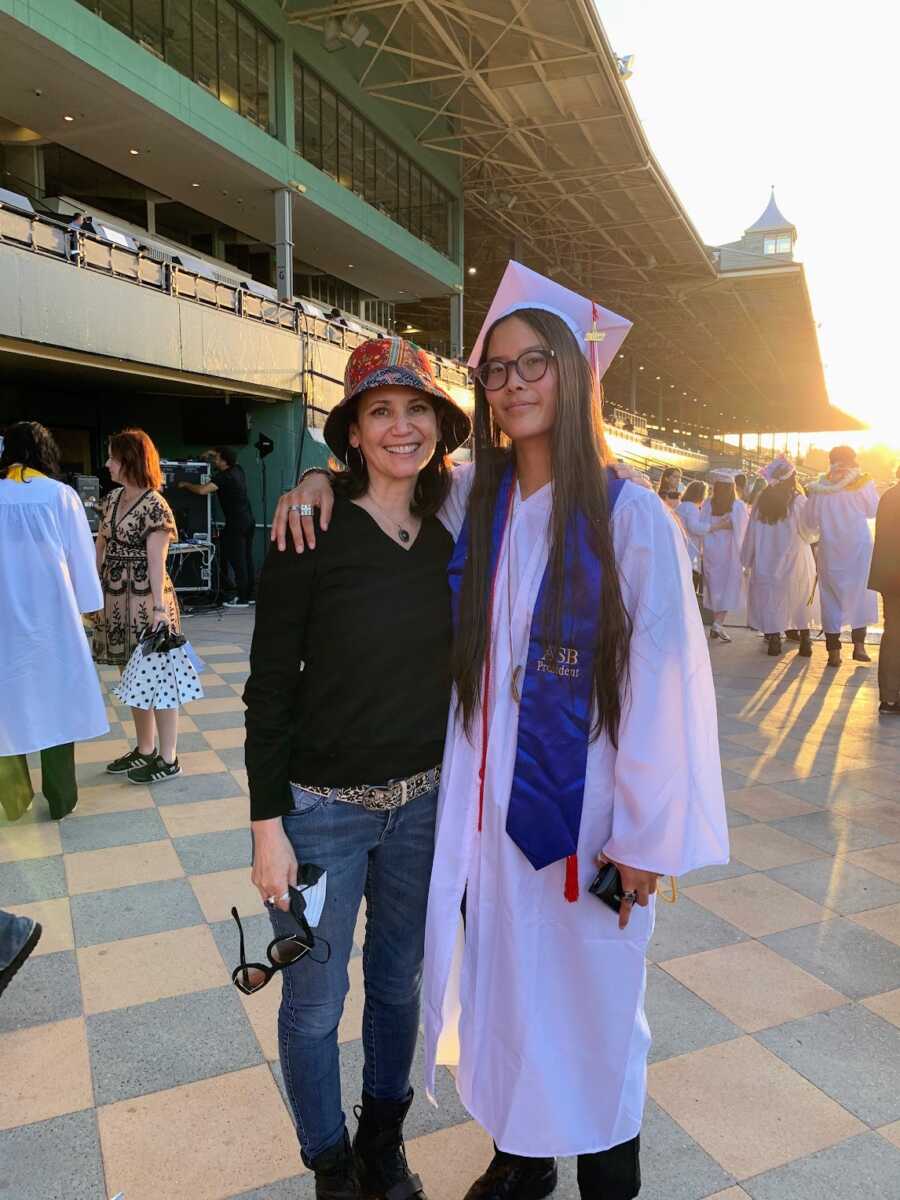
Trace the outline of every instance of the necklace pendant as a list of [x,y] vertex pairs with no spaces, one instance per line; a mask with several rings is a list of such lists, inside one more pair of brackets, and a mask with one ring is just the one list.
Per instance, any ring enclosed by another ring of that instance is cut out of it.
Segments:
[[398,528],[398,536],[401,542],[405,544],[410,541],[410,535],[409,531],[404,528]]
[[521,692],[518,682],[523,670],[522,666],[514,666],[511,679],[511,691],[513,700],[518,704],[521,703]]

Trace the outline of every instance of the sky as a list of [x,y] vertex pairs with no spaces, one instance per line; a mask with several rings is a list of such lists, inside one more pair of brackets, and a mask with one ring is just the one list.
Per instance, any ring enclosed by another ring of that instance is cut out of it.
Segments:
[[751,4],[725,0],[593,0],[617,55],[634,54],[633,75],[627,85],[656,157],[707,244],[736,240],[763,211],[774,183],[779,209],[798,229],[796,256],[805,266],[832,404],[871,423],[872,429],[852,439],[858,446],[884,442],[900,451],[900,368],[890,351],[900,345],[900,166],[898,159],[900,112],[900,8],[890,0],[857,0],[849,5],[830,0],[784,0],[779,4]]

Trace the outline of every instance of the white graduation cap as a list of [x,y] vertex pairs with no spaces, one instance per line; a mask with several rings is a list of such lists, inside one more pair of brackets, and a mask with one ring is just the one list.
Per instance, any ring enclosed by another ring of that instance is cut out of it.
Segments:
[[507,266],[468,361],[470,367],[478,366],[481,359],[486,333],[497,320],[527,308],[541,309],[559,316],[569,327],[592,366],[599,381],[610,365],[632,326],[632,322],[546,277],[511,259]]
[[733,470],[725,468],[717,468],[710,471],[708,476],[710,483],[734,483],[736,472]]

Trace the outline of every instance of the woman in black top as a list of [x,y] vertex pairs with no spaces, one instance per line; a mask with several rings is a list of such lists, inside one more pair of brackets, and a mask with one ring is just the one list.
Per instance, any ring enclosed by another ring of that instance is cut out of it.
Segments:
[[[347,364],[346,398],[328,419],[325,438],[349,469],[340,479],[330,534],[313,553],[271,552],[261,575],[250,674],[245,693],[247,734],[246,751],[254,842],[253,880],[268,908],[277,938],[299,933],[290,902],[299,864],[325,868],[325,902],[314,932],[317,948],[285,969],[279,1023],[280,1057],[305,1163],[315,1171],[317,1199],[362,1196],[423,1200],[422,1184],[407,1168],[400,1130],[413,1096],[408,1082],[418,1029],[426,902],[432,861],[436,801],[450,693],[450,611],[446,569],[453,543],[435,515],[450,487],[446,454],[468,436],[468,418],[437,385],[424,352],[397,337],[364,343]],[[366,996],[363,1023],[365,1061],[359,1127],[351,1150],[342,1112],[337,1030],[348,986],[347,970],[357,915],[364,894],[367,908],[363,969]]]

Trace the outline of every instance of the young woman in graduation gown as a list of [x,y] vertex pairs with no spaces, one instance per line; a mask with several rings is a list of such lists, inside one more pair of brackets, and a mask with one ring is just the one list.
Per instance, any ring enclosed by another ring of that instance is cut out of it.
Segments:
[[[748,506],[737,498],[733,477],[730,472],[716,470],[709,473],[713,491],[701,508],[701,519],[711,521],[717,527],[704,537],[704,604],[713,612],[713,622],[710,629],[710,639],[729,643],[732,639],[723,627],[727,612],[742,608],[746,597],[746,581],[741,562],[741,550],[749,519]],[[730,518],[727,524],[722,521],[725,517]]]
[[[449,570],[455,605],[454,693],[445,752],[427,922],[424,997],[427,1084],[438,1062],[456,1062],[459,1097],[495,1140],[496,1157],[467,1193],[468,1200],[543,1197],[556,1187],[556,1156],[577,1155],[579,1184],[584,1200],[629,1200],[640,1190],[639,1144],[650,1033],[644,1013],[645,953],[652,932],[656,880],[729,858],[710,664],[681,533],[652,492],[609,474],[596,387],[575,322],[542,307],[518,307],[487,330],[476,376],[475,467],[457,476],[447,514],[458,544]],[[618,916],[587,891],[600,862],[618,863],[626,899]]]
[[879,496],[873,480],[859,469],[855,453],[850,446],[836,446],[830,453],[830,471],[808,485],[807,521],[820,535],[817,555],[823,626],[825,631],[829,666],[838,667],[841,661],[841,629],[850,626],[854,661],[871,662],[865,647],[867,625],[877,622],[877,595],[867,587],[873,548],[873,537],[869,522],[876,516]]
[[799,634],[799,656],[812,656],[810,625],[819,619],[815,563],[810,543],[816,537],[804,521],[807,499],[797,487],[795,466],[782,456],[767,467],[769,485],[760,495],[753,509],[741,552],[742,565],[750,572],[748,607],[748,624],[766,635],[769,655],[776,656],[782,653],[781,632],[795,629]]

